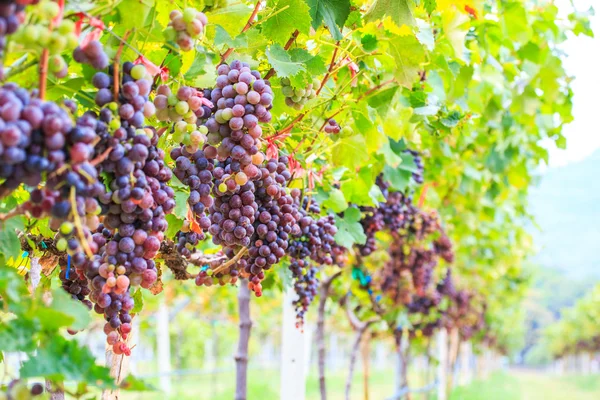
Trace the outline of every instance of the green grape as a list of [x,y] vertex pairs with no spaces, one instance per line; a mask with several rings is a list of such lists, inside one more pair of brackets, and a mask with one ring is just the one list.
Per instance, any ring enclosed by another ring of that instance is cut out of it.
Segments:
[[187,102],[183,101],[179,101],[175,106],[175,109],[178,114],[183,116],[184,115],[189,111],[189,105]]
[[[218,188],[221,192],[226,192],[227,190],[227,185],[225,183],[221,183]],[[208,270],[207,273],[212,271],[210,270]]]
[[232,110],[228,108],[227,108],[222,111],[222,118],[226,121],[230,121],[233,116]]
[[208,134],[208,128],[206,126],[202,125],[201,125],[198,129],[201,133],[205,135]]
[[109,126],[110,130],[114,131],[120,128],[121,124],[120,119],[116,118],[114,118],[110,121]]
[[178,132],[186,132],[188,129],[188,125],[187,123],[183,121],[180,121],[175,124],[175,131]]
[[61,23],[58,28],[58,32],[65,35],[72,33],[75,31],[75,23],[71,20],[66,19],[61,22]]
[[25,26],[22,32],[22,36],[21,38],[24,44],[36,44],[36,43],[39,39],[40,35],[40,31],[37,26],[33,25],[27,25],[29,26]]
[[175,106],[179,101],[176,95],[174,94],[172,94],[168,96],[168,105],[171,106]]
[[196,17],[198,13],[198,12],[196,9],[192,8],[186,8],[183,12],[183,20],[187,23],[189,23],[193,21]]
[[143,65],[139,64],[134,66],[131,70],[130,74],[133,79],[138,80],[142,79],[146,74],[147,73],[146,69]]
[[58,251],[65,251],[67,248],[67,240],[64,238],[59,238],[55,245]]
[[282,86],[282,94],[287,97],[290,97],[294,95],[294,91],[292,87],[290,86]]
[[62,35],[57,32],[53,32],[50,36],[50,40],[48,44],[48,48],[51,54],[58,54],[62,52],[66,47],[67,43],[67,39]]
[[52,1],[46,1],[39,6],[39,9],[41,17],[46,20],[50,20],[54,18],[59,15],[60,9],[60,8],[58,4]]
[[163,30],[163,35],[167,41],[175,41],[177,37],[177,33],[173,27],[169,26]]
[[61,224],[60,229],[61,234],[65,235],[66,236],[70,235],[73,232],[74,226],[71,222],[66,221]]

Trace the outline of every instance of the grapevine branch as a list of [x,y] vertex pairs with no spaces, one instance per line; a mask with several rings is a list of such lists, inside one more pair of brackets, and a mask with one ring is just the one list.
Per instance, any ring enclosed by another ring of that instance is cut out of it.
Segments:
[[333,69],[335,64],[338,51],[339,41],[338,41],[334,50],[333,54],[329,67],[328,71],[325,75],[323,79],[319,88],[316,93],[317,97],[319,95],[326,82],[330,76],[331,72]]
[[[263,0],[258,0],[254,8],[252,13],[249,18],[241,32],[242,33],[244,33],[249,30],[251,26],[252,26],[260,8],[262,1]],[[226,52],[221,55],[221,62],[223,63],[231,54],[234,50],[234,48],[230,46]]]
[[330,288],[334,280],[342,274],[342,270],[339,270],[320,284],[319,291],[318,318],[317,324],[316,337],[318,352],[319,381],[321,400],[326,400],[326,386],[325,361],[326,357],[325,336],[325,310],[326,302],[330,292]]
[[49,59],[49,50],[45,47],[41,55],[39,67],[39,98],[43,100],[45,99],[47,84],[48,65]]
[[114,59],[113,82],[113,91],[114,101],[118,103],[119,97],[119,64],[124,45],[128,38],[131,33],[131,30],[128,30],[123,37],[120,44]]

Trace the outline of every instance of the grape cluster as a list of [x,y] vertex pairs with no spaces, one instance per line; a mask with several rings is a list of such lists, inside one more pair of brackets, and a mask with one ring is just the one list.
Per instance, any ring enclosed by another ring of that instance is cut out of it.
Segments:
[[177,232],[175,239],[177,252],[186,258],[188,258],[195,252],[195,248],[204,237],[204,233],[191,230],[189,221],[185,221],[180,231]]
[[405,149],[404,153],[410,154],[413,158],[417,171],[413,172],[412,175],[413,180],[418,184],[422,184],[424,181],[424,166],[421,154],[417,150]]
[[[0,53],[4,51],[7,43],[7,36],[15,33],[25,18],[24,11],[24,5],[22,2],[8,1],[0,3]],[[2,71],[0,67],[0,76]]]
[[241,170],[251,179],[256,175],[256,166],[262,163],[263,157],[258,156],[260,144],[259,140],[262,135],[262,129],[258,122],[267,123],[271,121],[271,115],[269,111],[272,106],[273,94],[269,82],[262,79],[259,72],[251,70],[248,64],[235,60],[230,65],[222,64],[217,69],[218,75],[215,88],[211,91],[211,101],[216,104],[217,109],[212,117],[207,120],[205,124],[208,129],[208,143],[212,145],[218,145],[217,159],[223,161],[230,157],[235,161],[239,162]]
[[7,195],[23,183],[29,186],[37,186],[41,181],[43,174],[61,168],[65,162],[66,155],[63,150],[73,124],[69,115],[64,109],[52,102],[45,102],[36,98],[32,98],[26,90],[13,83],[8,83],[0,88],[0,178],[6,179],[0,186],[0,197]]
[[331,118],[326,123],[323,129],[327,133],[332,134],[336,134],[340,133],[341,129],[340,125],[337,123],[335,119]]
[[90,65],[97,70],[101,70],[107,68],[109,64],[109,58],[105,52],[102,44],[97,40],[92,40],[84,47],[79,46],[74,49],[73,54],[73,59],[78,62]]
[[[162,85],[157,88],[157,94],[154,99],[154,104],[156,108],[156,118],[160,121],[178,122],[176,126],[183,127],[185,123],[192,124],[196,124],[198,116],[203,117],[205,113],[204,107],[210,107],[212,104],[204,98],[204,92],[187,86],[181,86],[174,95],[167,85]],[[181,133],[186,130],[180,129]],[[195,129],[194,126],[189,129]]]
[[77,270],[73,267],[68,259],[69,256],[61,256],[59,260],[59,266],[61,270],[59,277],[61,281],[63,289],[73,297],[73,299],[81,301],[84,304],[91,310],[93,306],[92,302],[86,298],[90,294],[90,290],[88,286],[88,282],[81,270]]
[[170,21],[167,28],[163,32],[166,39],[171,41],[175,41],[183,51],[189,51],[193,50],[195,40],[201,37],[208,22],[206,15],[193,8],[186,8],[183,12],[176,10],[171,11],[170,16],[169,14]]
[[43,384],[39,383],[34,383],[30,388],[28,385],[26,380],[16,379],[12,379],[6,386],[6,391],[0,391],[0,399],[15,400],[27,400],[36,398],[44,393],[44,388]]
[[318,269],[310,264],[307,260],[292,259],[289,268],[292,274],[294,291],[299,296],[293,303],[295,308],[297,321],[296,323],[296,327],[300,328],[303,324],[305,315],[310,304],[311,304],[318,292],[319,282],[318,278],[316,276]]
[[304,88],[298,89],[299,88],[294,89],[291,85],[289,78],[282,78],[281,81],[282,89],[281,87],[282,92],[285,97],[285,101],[286,105],[295,109],[299,111],[303,108],[306,102],[316,97],[316,92],[320,85],[320,81],[316,78]]
[[98,257],[87,264],[85,275],[91,282],[92,292],[89,297],[95,304],[94,311],[104,315],[107,321],[104,330],[107,335],[107,340],[117,354],[127,354],[131,351],[123,341],[131,330],[129,311],[133,308],[133,301],[129,293],[130,286],[141,286],[147,289],[154,284],[158,275],[156,264],[153,259],[158,252],[167,227],[166,215],[175,208],[174,190],[166,184],[172,178],[172,172],[164,163],[164,152],[157,147],[158,135],[153,128],[144,127],[146,117],[153,114],[154,106],[148,99],[152,81],[143,66],[125,62],[122,67],[123,75],[120,83],[117,102],[112,102],[112,79],[101,71],[94,76],[93,83],[99,90],[95,100],[103,107],[98,117],[96,131],[100,139],[96,147],[96,153],[107,153],[99,167],[104,173],[107,191],[99,196],[102,210],[105,215],[103,232],[92,235],[99,248]]
[[59,25],[55,27],[52,22],[60,13],[60,9],[59,4],[51,0],[44,0],[31,12],[35,17],[35,23],[30,23],[24,26],[15,33],[18,42],[29,50],[33,50],[41,54],[42,50],[47,50],[50,57],[49,59],[48,68],[56,77],[61,78],[67,76],[68,66],[61,54],[67,50],[73,51],[78,45],[78,37],[75,31],[75,23],[71,20],[66,19],[61,21]]

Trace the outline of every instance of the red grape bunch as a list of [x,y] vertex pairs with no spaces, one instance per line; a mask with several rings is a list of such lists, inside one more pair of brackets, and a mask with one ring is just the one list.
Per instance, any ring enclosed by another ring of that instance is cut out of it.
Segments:
[[183,12],[178,10],[172,10],[169,16],[170,20],[167,28],[163,32],[166,39],[170,41],[175,41],[182,51],[189,51],[193,50],[195,41],[200,38],[203,34],[208,21],[206,15],[193,8],[186,8]]
[[[7,42],[7,35],[12,35],[17,31],[21,23],[23,23],[25,18],[24,9],[25,4],[27,3],[11,1],[5,1],[0,4],[0,54],[5,50]],[[0,64],[0,76],[3,76],[2,66]]]
[[[157,110],[156,116],[159,121],[177,122],[176,127],[179,127],[181,132],[185,132],[185,129],[180,129],[187,127],[181,121],[190,124],[195,124],[198,118],[197,113],[203,115],[204,113],[202,106],[212,106],[212,104],[204,98],[204,92],[187,86],[181,86],[176,93],[172,93],[170,88],[166,85],[160,85],[157,90],[157,94],[154,99],[154,104]],[[196,127],[190,127],[191,130]]]
[[263,157],[257,155],[259,152],[262,129],[259,122],[267,123],[271,121],[271,115],[269,111],[272,106],[273,94],[269,82],[262,79],[259,72],[251,70],[248,64],[235,60],[230,65],[222,64],[217,69],[218,74],[216,86],[211,93],[211,101],[216,104],[217,109],[211,118],[207,120],[205,124],[209,131],[208,143],[217,146],[218,152],[217,157],[219,161],[223,161],[229,157],[240,163],[241,169],[248,177],[256,176],[256,166],[261,165]]
[[337,123],[335,119],[331,118],[326,123],[323,129],[327,133],[332,134],[336,134],[340,133],[341,129],[340,125]]
[[77,62],[91,65],[91,66],[97,70],[102,70],[108,67],[110,61],[108,55],[104,51],[103,45],[97,40],[92,40],[83,47],[79,46],[74,49],[73,54],[73,59]]

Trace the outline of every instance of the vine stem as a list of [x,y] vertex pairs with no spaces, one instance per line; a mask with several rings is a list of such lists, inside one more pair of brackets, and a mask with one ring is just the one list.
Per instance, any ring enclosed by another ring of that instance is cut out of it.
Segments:
[[[284,47],[284,50],[289,50],[289,49],[295,41],[299,35],[299,31],[295,30],[292,34],[290,38],[286,43]],[[274,68],[271,68],[264,77],[263,79],[267,80],[268,79],[275,75],[275,71]]]
[[48,64],[49,60],[49,50],[45,47],[41,55],[39,69],[39,97],[41,100],[45,100],[47,85]]
[[[249,18],[241,32],[241,33],[245,33],[253,24],[262,3],[262,0],[258,0],[254,8],[252,13]],[[234,48],[230,46],[226,52],[221,55],[221,62],[224,62],[231,54],[234,50]]]
[[326,82],[330,76],[331,72],[332,71],[335,64],[339,46],[339,40],[336,44],[329,67],[328,71],[325,75],[323,79],[319,88],[316,93],[317,97],[319,95]]
[[15,216],[23,214],[24,210],[24,204],[18,206],[7,213],[3,214],[0,214],[0,222],[3,222]]
[[320,390],[321,400],[326,400],[327,396],[326,387],[325,358],[326,358],[325,335],[325,308],[331,285],[335,279],[339,277],[342,273],[341,269],[329,277],[329,278],[322,282],[319,288],[319,293],[318,316],[316,332],[316,339],[318,351],[319,386]]
[[238,350],[235,356],[236,368],[236,389],[235,400],[247,400],[247,377],[248,355],[248,347],[252,323],[250,315],[250,292],[247,279],[241,279],[238,296],[239,330]]
[[122,39],[114,59],[113,78],[113,91],[114,101],[118,103],[119,97],[119,92],[120,88],[119,81],[119,65],[122,52],[125,44],[128,38],[132,31],[128,30],[124,35]]
[[92,252],[86,239],[83,232],[83,227],[77,208],[76,195],[75,188],[73,185],[70,192],[70,200],[73,216],[75,227],[76,232],[83,248],[88,257],[91,258],[93,257],[93,252]]
[[235,263],[248,251],[248,247],[243,247],[232,259],[221,265],[213,270],[213,274],[215,274],[222,271],[226,269]]

